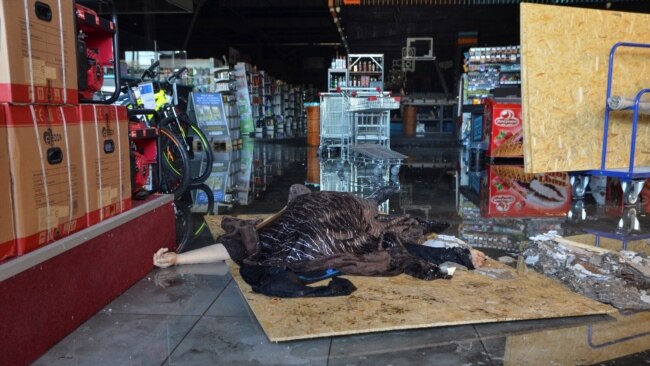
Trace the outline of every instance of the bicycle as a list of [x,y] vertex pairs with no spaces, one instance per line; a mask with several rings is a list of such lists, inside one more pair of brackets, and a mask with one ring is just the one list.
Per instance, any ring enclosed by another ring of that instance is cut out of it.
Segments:
[[190,166],[185,144],[169,128],[162,126],[160,117],[156,110],[150,109],[145,109],[135,90],[148,77],[153,74],[153,70],[159,65],[156,61],[149,69],[145,70],[140,79],[133,82],[122,81],[120,89],[123,96],[117,100],[119,104],[128,106],[127,110],[130,120],[131,159],[134,172],[132,179],[132,184],[135,198],[140,198],[144,194],[149,194],[157,192],[173,194],[176,200],[187,190],[190,182]]
[[[177,135],[184,145],[190,159],[190,185],[195,185],[205,182],[212,172],[213,156],[211,148],[206,135],[196,124],[192,122],[187,114],[183,112],[179,112],[176,107],[178,104],[178,95],[176,85],[176,81],[180,80],[187,69],[183,67],[173,73],[165,79],[165,83],[158,82],[158,90],[154,94],[155,109],[159,114],[161,119],[160,125],[167,128]],[[153,81],[158,75],[153,72],[148,75]],[[171,91],[170,96],[169,91],[165,86],[170,87]],[[156,62],[153,66],[157,67],[160,63]],[[193,165],[198,167],[198,169],[192,169]],[[196,141],[196,149],[194,145]]]
[[188,246],[191,246],[194,241],[205,236],[211,237],[208,225],[204,218],[207,215],[213,215],[215,205],[214,194],[211,188],[204,183],[190,186],[183,196],[181,200],[177,201],[176,212],[176,241],[177,245],[176,252],[180,253],[186,250]]

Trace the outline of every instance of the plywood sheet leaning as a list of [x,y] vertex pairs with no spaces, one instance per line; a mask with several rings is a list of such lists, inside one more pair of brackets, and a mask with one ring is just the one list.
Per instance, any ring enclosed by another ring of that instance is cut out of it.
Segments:
[[236,263],[229,262],[231,273],[246,300],[270,341],[276,342],[330,336],[345,335],[384,331],[521,320],[614,313],[615,309],[572,292],[565,287],[531,270],[517,270],[490,259],[483,274],[477,271],[457,271],[453,279],[445,280],[424,281],[405,275],[393,277],[347,277],[357,286],[357,291],[345,297],[287,299],[270,297],[252,292],[251,287],[242,280]]
[[[650,43],[650,15],[546,5],[521,3],[522,87],[522,108],[524,123],[524,152],[526,172],[533,173],[600,169],[604,119],[609,51],[614,44],[621,41],[644,43]],[[626,49],[617,50],[614,69],[613,94],[632,98],[640,89],[650,88],[650,49]],[[629,158],[632,115],[628,112],[617,111],[611,114],[608,148],[607,168],[624,168],[629,166]],[[646,115],[639,124],[635,161],[635,166],[650,166],[650,118]]]

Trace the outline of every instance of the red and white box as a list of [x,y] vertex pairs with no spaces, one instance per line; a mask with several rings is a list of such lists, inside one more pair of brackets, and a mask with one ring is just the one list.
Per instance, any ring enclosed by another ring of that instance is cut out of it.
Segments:
[[11,191],[11,177],[9,167],[9,158],[7,146],[7,128],[4,116],[4,113],[0,112],[0,202],[3,202],[0,208],[0,261],[12,257],[16,255],[15,236],[13,216],[13,207]]
[[523,128],[521,110],[521,98],[487,98],[485,102],[484,117],[485,137],[488,143],[487,156],[493,158],[523,158]]
[[0,102],[22,103],[69,104],[76,104],[78,101],[76,37],[75,30],[73,1],[41,0],[0,0]]
[[14,204],[14,219],[17,254],[24,254],[82,229],[86,227],[85,210],[85,196],[83,186],[83,164],[81,144],[81,131],[74,106],[24,105],[13,105],[5,103],[0,105],[0,113],[4,114],[7,135],[6,140],[0,142],[8,147],[10,172],[12,180],[12,196]]
[[566,216],[571,208],[572,192],[568,173],[563,172],[534,174],[525,173],[523,165],[501,165],[489,164],[487,168],[486,175],[482,178],[480,197],[481,216],[486,217],[551,217]]
[[84,189],[86,198],[85,207],[88,227],[130,209],[132,205],[131,197],[130,158],[128,122],[126,107],[122,106],[87,104],[82,104],[77,107],[78,118],[81,125],[81,139],[83,155],[83,163]]

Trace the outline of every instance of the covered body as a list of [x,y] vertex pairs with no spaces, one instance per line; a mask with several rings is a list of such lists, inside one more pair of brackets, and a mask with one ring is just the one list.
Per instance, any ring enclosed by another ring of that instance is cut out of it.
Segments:
[[437,264],[447,261],[453,261],[472,268],[469,248],[426,248],[428,253],[423,260],[421,244],[429,233],[439,232],[447,228],[448,224],[432,221],[425,221],[407,216],[392,217],[378,214],[377,207],[390,191],[380,192],[369,199],[360,198],[351,193],[337,192],[312,192],[304,186],[294,185],[286,208],[270,222],[261,225],[257,222],[224,217],[222,225],[227,233],[217,240],[225,245],[232,259],[240,264],[277,267],[284,267],[296,272],[336,269],[344,274],[363,275],[393,275],[404,273],[423,279],[446,278],[446,272],[441,270]]

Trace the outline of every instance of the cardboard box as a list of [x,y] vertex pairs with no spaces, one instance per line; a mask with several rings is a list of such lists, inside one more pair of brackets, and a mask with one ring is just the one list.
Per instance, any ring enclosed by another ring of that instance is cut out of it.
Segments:
[[521,109],[521,98],[488,98],[485,102],[484,120],[485,132],[485,137],[488,144],[487,155],[492,158],[523,158],[523,127]]
[[77,85],[76,37],[74,20],[73,1],[39,0],[0,0],[0,102],[27,103],[71,104],[78,102]]
[[486,217],[545,217],[566,216],[571,208],[572,193],[569,175],[563,172],[557,173],[532,174],[524,173],[524,165],[502,165],[488,164],[487,172],[482,181],[480,194],[481,200],[481,216]]
[[7,139],[3,143],[7,144],[9,152],[16,237],[17,253],[23,254],[82,229],[86,226],[83,181],[83,162],[81,144],[81,129],[76,114],[76,106],[14,105],[3,103],[0,107],[5,116],[7,128]]
[[83,169],[87,225],[90,226],[131,208],[131,190],[128,130],[128,119],[125,107],[121,106],[85,104],[77,106],[78,118],[81,124],[81,139],[83,154]]
[[13,217],[13,205],[11,193],[11,189],[9,167],[9,158],[7,146],[7,127],[5,121],[4,114],[0,112],[0,202],[3,202],[0,206],[0,261],[16,255],[15,237]]

